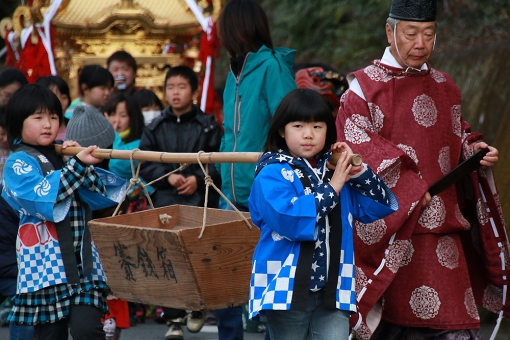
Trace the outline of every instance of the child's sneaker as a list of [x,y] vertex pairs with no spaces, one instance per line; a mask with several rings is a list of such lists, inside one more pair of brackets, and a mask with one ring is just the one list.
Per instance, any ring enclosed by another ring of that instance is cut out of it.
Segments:
[[183,340],[183,333],[181,325],[185,323],[183,318],[178,318],[168,321],[167,324],[169,327],[166,333],[165,334],[165,340]]
[[202,311],[191,311],[188,315],[186,324],[189,332],[194,333],[200,332],[200,331],[204,325],[206,317],[206,313]]
[[106,335],[106,340],[114,340],[115,338],[116,323],[114,318],[108,318],[110,319],[106,319],[103,323],[104,324],[103,329]]

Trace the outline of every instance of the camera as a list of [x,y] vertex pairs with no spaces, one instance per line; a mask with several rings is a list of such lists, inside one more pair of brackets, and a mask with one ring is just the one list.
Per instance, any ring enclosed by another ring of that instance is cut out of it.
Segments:
[[126,88],[125,76],[121,75],[115,77],[115,82],[117,83],[116,88],[117,86],[117,90],[125,90]]

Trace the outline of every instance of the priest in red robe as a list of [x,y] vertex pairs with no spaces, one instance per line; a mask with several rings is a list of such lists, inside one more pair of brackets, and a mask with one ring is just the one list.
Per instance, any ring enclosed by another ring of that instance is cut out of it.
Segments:
[[[358,313],[350,317],[356,339],[430,339],[461,339],[476,339],[479,333],[480,321],[476,303],[497,314],[501,317],[510,315],[507,292],[510,266],[509,245],[491,167],[497,161],[498,151],[484,143],[480,134],[473,132],[461,116],[461,92],[448,75],[431,67],[428,62],[434,48],[436,33],[436,0],[393,0],[386,26],[386,33],[389,45],[380,60],[348,76],[350,88],[341,98],[337,121],[338,141],[347,141],[354,152],[362,154],[365,160],[384,180],[397,196],[401,209],[388,217],[369,224],[355,223],[355,247],[357,271],[356,283]],[[480,162],[481,168],[433,197],[427,192],[429,187],[482,147],[490,150]]]

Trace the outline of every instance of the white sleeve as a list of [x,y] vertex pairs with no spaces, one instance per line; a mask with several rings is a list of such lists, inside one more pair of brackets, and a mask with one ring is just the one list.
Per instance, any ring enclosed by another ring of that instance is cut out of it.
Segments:
[[349,84],[349,89],[352,91],[365,101],[366,101],[366,99],[362,90],[356,78],[354,78]]

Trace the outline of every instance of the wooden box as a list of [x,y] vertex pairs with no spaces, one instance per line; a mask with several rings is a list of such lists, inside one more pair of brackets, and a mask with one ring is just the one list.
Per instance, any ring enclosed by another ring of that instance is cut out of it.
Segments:
[[[255,226],[250,230],[238,212],[214,209],[207,209],[207,218],[205,231],[202,238],[198,240],[203,222],[203,208],[179,205],[174,205],[140,212],[93,220],[89,222],[90,229],[104,267],[110,288],[115,296],[130,301],[189,310],[213,310],[245,304],[248,300],[252,254],[261,234]],[[164,224],[159,220],[162,213],[170,216],[169,223]],[[249,214],[243,213],[250,222]]]

